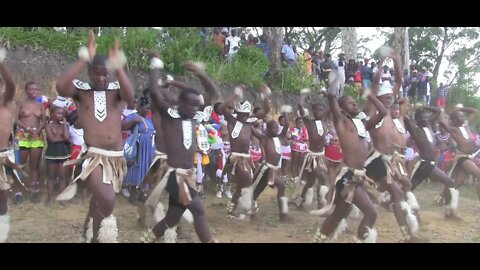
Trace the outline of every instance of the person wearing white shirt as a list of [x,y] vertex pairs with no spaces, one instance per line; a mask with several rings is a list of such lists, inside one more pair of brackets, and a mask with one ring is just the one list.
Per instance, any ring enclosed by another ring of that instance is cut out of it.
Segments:
[[338,95],[336,96],[340,97],[343,96],[345,83],[346,80],[345,75],[345,68],[346,64],[345,59],[345,52],[344,54],[343,52],[338,55],[339,58],[333,62],[335,68],[337,72],[336,71],[339,84]]
[[235,35],[237,34],[236,30],[231,30],[231,36],[230,36],[225,39],[225,47],[227,51],[227,59],[230,64],[233,63],[234,58],[237,52],[238,52],[239,46],[240,38]]

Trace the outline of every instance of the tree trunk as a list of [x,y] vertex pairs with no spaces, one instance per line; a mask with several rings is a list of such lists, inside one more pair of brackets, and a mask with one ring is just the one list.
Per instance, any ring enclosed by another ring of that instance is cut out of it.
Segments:
[[325,42],[325,47],[324,52],[326,53],[330,53],[332,43],[333,39],[327,38]]
[[283,38],[284,32],[282,27],[264,27],[263,32],[267,37],[267,41],[270,47],[270,56],[269,56],[271,64],[270,67],[267,80],[268,80],[270,86],[279,86],[281,83],[282,66],[281,55],[281,49],[283,42]]
[[356,28],[354,27],[342,27],[341,29],[342,47],[343,51],[345,54],[345,58],[347,61],[351,59],[352,59],[356,60],[357,52],[357,41]]
[[326,53],[330,53],[332,44],[335,39],[336,39],[338,35],[341,31],[340,27],[326,27],[329,28],[324,31],[326,31],[325,36],[325,47],[324,52]]
[[399,71],[402,75],[405,69],[409,71],[409,40],[408,31],[407,27],[394,27],[394,37],[395,37],[394,41],[395,49],[400,55],[400,64],[401,70]]
[[435,65],[433,71],[433,75],[432,79],[433,81],[437,81],[439,70],[441,64],[446,48],[448,41],[448,27],[445,27],[443,28],[444,32],[444,36],[442,42],[441,50],[438,56],[435,61]]

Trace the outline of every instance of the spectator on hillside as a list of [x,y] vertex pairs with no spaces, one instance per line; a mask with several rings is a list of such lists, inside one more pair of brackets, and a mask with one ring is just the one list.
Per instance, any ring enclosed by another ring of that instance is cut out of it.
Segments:
[[219,50],[219,55],[220,59],[223,59],[223,55],[225,44],[226,36],[223,34],[217,29],[214,32],[214,36],[213,38],[216,45],[218,46]]
[[325,53],[324,56],[324,61],[320,63],[321,75],[321,80],[325,82],[327,88],[329,84],[328,79],[329,72],[330,73],[333,69],[333,63],[331,59],[331,55],[329,53]]
[[267,41],[267,38],[265,34],[264,34],[260,36],[260,42],[257,46],[257,48],[261,49],[266,58],[269,59],[270,51],[270,47]]
[[425,103],[425,104],[429,106],[430,105],[431,97],[432,84],[431,83],[431,76],[432,74],[428,72],[428,73],[425,80],[425,85],[426,95],[425,95],[423,100]]
[[370,85],[371,87],[373,77],[372,68],[368,66],[368,59],[365,59],[365,61],[363,65],[361,61],[360,63],[361,67],[360,71],[361,73],[362,83],[362,87],[365,89],[370,88]]
[[416,98],[418,87],[418,83],[417,70],[413,70],[411,75],[410,78],[410,85],[408,93],[409,98],[412,100],[413,100]]
[[339,83],[339,87],[337,95],[339,97],[343,96],[345,83],[346,81],[345,75],[346,68],[345,70],[346,65],[345,58],[345,54],[346,53],[342,52],[338,55],[338,60],[333,61],[333,66],[336,71],[336,73]]
[[391,74],[389,71],[389,67],[386,65],[384,65],[383,68],[383,73],[381,75],[381,80],[380,82],[381,84],[386,81],[391,84],[392,75]]
[[297,48],[295,44],[292,44],[292,49],[294,53],[295,64],[295,66],[298,61],[298,55]]
[[305,50],[303,55],[306,63],[306,74],[310,76],[313,74],[313,47],[310,46],[306,51]]
[[291,40],[288,38],[287,38],[282,46],[281,51],[281,60],[288,64],[288,66],[293,67],[296,65],[295,60],[295,53],[291,45]]
[[234,60],[234,58],[240,46],[239,41],[240,43],[240,38],[235,35],[237,35],[237,31],[234,29],[235,30],[231,30],[231,36],[227,37],[225,41],[225,48],[227,55],[227,59],[230,64],[232,64]]
[[206,27],[202,27],[200,31],[200,36],[203,43],[205,44],[207,40],[207,33],[208,31]]
[[243,31],[240,35],[240,40],[239,45],[240,47],[247,46],[248,44],[248,42],[246,38],[246,35]]
[[417,73],[418,81],[418,90],[419,100],[425,101],[426,100],[427,88],[427,79],[426,81],[428,74],[427,69],[424,67],[422,67],[421,71],[418,75]]
[[437,90],[437,99],[436,103],[438,107],[440,107],[445,108],[447,103],[447,89],[442,82],[440,85],[438,89]]
[[346,81],[350,80],[348,79],[350,78],[354,78],[357,68],[356,63],[354,59],[349,59],[348,63],[346,67],[345,72]]
[[256,46],[258,42],[258,39],[256,38],[251,34],[248,35],[247,46]]

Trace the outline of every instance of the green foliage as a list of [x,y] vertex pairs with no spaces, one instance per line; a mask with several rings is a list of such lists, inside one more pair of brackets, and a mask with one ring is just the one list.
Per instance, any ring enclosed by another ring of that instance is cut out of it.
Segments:
[[363,106],[365,103],[365,99],[364,101],[361,97],[361,92],[356,90],[358,89],[352,84],[345,84],[344,91],[344,95],[347,95],[352,97],[357,102],[359,106]]
[[297,64],[294,68],[284,67],[283,72],[282,84],[279,89],[284,89],[291,92],[299,92],[301,89],[313,86],[314,84],[314,77],[306,75],[305,62],[300,59]]
[[241,47],[239,50],[232,65],[217,60],[211,61],[208,66],[216,70],[216,72],[209,73],[219,81],[237,84],[244,84],[251,87],[259,87],[260,85],[265,83],[264,77],[269,68],[269,62],[258,48],[252,47]]
[[[221,60],[219,49],[210,37],[207,37],[207,42],[202,42],[199,33],[201,29],[194,27],[167,27],[160,30],[143,27],[103,27],[93,29],[101,34],[96,39],[98,54],[108,54],[108,50],[112,47],[116,38],[120,39],[121,46],[127,56],[129,69],[137,69],[148,71],[149,58],[148,53],[151,49],[159,49],[165,64],[165,71],[177,75],[185,75],[185,70],[183,66],[188,60],[205,62],[207,71],[214,80],[225,83],[242,84],[251,87],[257,87],[266,82],[264,78],[269,68],[270,62],[264,56],[260,49],[253,47],[242,47],[238,52],[234,62],[231,66],[225,60]],[[57,32],[51,27],[22,28],[18,27],[2,27],[0,31],[0,45],[12,49],[19,47],[26,47],[34,50],[42,48],[50,52],[57,52],[62,53],[70,57],[72,61],[78,57],[78,50],[80,46],[84,46],[88,41],[89,28],[79,27],[73,27],[61,32]],[[282,84],[272,89],[287,89],[291,91],[296,91],[312,85],[313,79],[305,75],[305,63],[301,61],[295,69],[284,68],[282,78]]]
[[[4,46],[10,49],[18,47],[25,47],[33,49],[42,48],[51,52],[61,52],[75,60],[78,56],[78,51],[79,47],[85,45],[88,41],[88,28],[74,28],[70,31],[66,32],[57,32],[52,28],[40,27],[28,32],[22,28],[10,27],[0,28],[0,46]],[[101,36],[96,38],[97,48],[96,50],[98,54],[108,54],[108,50],[112,47],[116,38],[119,38],[123,50],[124,50],[129,61],[128,66],[131,68],[147,69],[148,50],[154,48],[156,44],[159,30],[142,28],[129,28],[125,35],[123,28],[109,28],[102,32]]]

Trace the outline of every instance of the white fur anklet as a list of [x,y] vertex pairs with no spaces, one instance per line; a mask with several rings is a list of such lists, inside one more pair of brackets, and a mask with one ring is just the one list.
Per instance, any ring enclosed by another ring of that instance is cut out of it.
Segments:
[[111,215],[106,218],[105,218],[101,221],[100,228],[98,234],[98,241],[101,243],[117,243],[118,231],[116,220],[115,216]]

